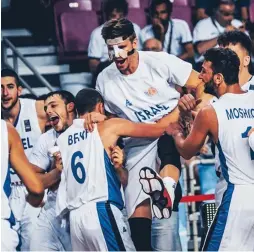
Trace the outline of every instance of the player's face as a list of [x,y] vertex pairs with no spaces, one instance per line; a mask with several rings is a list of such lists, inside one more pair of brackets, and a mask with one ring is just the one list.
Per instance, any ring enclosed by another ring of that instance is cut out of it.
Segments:
[[22,89],[21,87],[17,87],[17,85],[16,81],[14,77],[10,77],[6,76],[8,77],[2,77],[1,80],[1,105],[2,109],[6,110],[10,110],[17,104],[19,95],[21,94]]
[[248,67],[248,66],[250,63],[250,57],[247,52],[244,48],[242,48],[240,44],[232,45],[234,44],[230,44],[224,48],[228,48],[232,50],[236,53],[240,60],[240,74],[241,72],[244,68],[244,67]]
[[[124,72],[128,70],[130,65],[134,59],[133,59],[132,55],[126,57],[125,59],[121,57],[114,57],[113,60],[115,62],[116,66],[120,72],[124,73]],[[122,42],[118,44],[117,43],[118,48],[127,51],[125,52],[129,52],[131,51],[137,47],[137,39],[134,39],[133,43],[130,39],[127,39]],[[108,51],[113,50],[113,46],[112,45],[108,45]]]
[[67,108],[67,105],[66,105],[64,100],[58,95],[53,95],[45,100],[44,108],[49,120],[52,127],[59,133],[64,131],[68,128],[69,116]]

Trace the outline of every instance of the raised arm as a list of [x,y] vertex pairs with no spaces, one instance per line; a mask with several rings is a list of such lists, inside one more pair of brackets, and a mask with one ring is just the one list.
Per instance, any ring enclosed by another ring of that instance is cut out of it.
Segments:
[[200,111],[197,115],[194,121],[193,128],[185,140],[184,134],[179,126],[174,125],[170,125],[167,130],[167,133],[172,135],[175,141],[178,150],[180,154],[183,158],[188,159],[196,155],[204,144],[208,135],[212,135],[216,143],[217,139],[213,136],[217,135],[214,132],[216,131],[217,119],[214,111],[211,106],[207,106]]
[[43,199],[44,193],[44,189],[43,184],[38,177],[34,171],[32,166],[29,162],[24,152],[23,146],[20,138],[16,130],[11,124],[7,124],[8,129],[9,143],[10,162],[13,168],[17,173],[27,188],[29,195],[28,194],[29,202],[30,204],[36,207],[40,205],[40,204]]

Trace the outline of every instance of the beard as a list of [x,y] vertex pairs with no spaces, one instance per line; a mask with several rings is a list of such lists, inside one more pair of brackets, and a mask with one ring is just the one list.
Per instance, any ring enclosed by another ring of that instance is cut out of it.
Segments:
[[16,98],[9,107],[5,108],[6,107],[1,106],[1,110],[8,111],[9,111],[16,105],[19,100],[19,99],[18,95]]
[[211,80],[205,84],[205,88],[204,92],[212,95],[218,98],[218,96],[214,87],[213,81]]

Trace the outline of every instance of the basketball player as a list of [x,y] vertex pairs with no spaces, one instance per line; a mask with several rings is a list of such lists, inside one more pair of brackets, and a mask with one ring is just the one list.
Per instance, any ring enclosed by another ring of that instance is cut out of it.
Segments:
[[[1,108],[7,116],[6,116],[5,120],[13,124],[20,136],[26,156],[28,157],[37,140],[44,130],[46,123],[46,116],[43,107],[43,101],[37,101],[30,99],[18,98],[21,94],[22,88],[19,82],[18,76],[12,69],[3,69],[1,72]],[[11,179],[12,193],[10,197],[10,204],[14,214],[17,224],[14,228],[16,229],[21,236],[22,243],[21,248],[23,250],[29,250],[30,236],[32,232],[32,224],[39,213],[40,209],[38,208],[34,208],[27,204],[25,199],[26,189],[19,177],[12,169],[11,174]]]
[[252,43],[250,37],[243,32],[239,31],[230,31],[220,35],[218,38],[218,45],[221,47],[225,48],[229,48],[235,52],[238,56],[240,60],[239,82],[241,88],[245,91],[249,90],[254,91],[254,78],[252,74],[251,75],[252,65],[251,61]]
[[191,133],[185,138],[179,125],[170,125],[166,133],[172,134],[179,152],[184,158],[188,159],[195,155],[203,145],[207,135],[211,136],[219,151],[219,155],[223,176],[227,182],[227,187],[213,223],[209,230],[204,244],[202,249],[206,251],[233,250],[252,250],[254,232],[253,228],[254,222],[254,202],[250,200],[253,196],[254,190],[254,154],[249,145],[248,140],[248,132],[254,125],[254,93],[242,91],[238,81],[238,76],[240,61],[238,57],[232,50],[228,49],[217,48],[208,50],[204,56],[205,60],[202,67],[211,72],[213,76],[211,81],[219,98],[218,101],[200,110],[195,119]]
[[[254,79],[250,72],[251,72],[251,60],[252,42],[250,38],[244,33],[240,31],[230,31],[220,35],[218,38],[218,45],[223,48],[228,48],[234,51],[238,56],[240,60],[239,81],[241,88],[245,91],[250,90],[248,91],[253,91]],[[216,186],[215,195],[215,201],[217,208],[221,201],[223,194],[227,187],[227,183],[223,177],[223,175],[221,172],[220,165],[216,157],[216,164],[215,162],[216,169],[216,173],[219,178],[219,180]],[[188,111],[196,109],[195,99],[189,94],[182,97],[179,103],[180,109],[184,111]],[[206,85],[210,85],[212,78],[212,71],[207,70],[205,65],[203,65],[202,70],[199,77]],[[204,99],[203,103],[208,103]],[[211,100],[216,101],[214,98]]]
[[[165,52],[145,52],[137,51],[137,39],[131,22],[125,19],[107,21],[102,30],[103,37],[108,47],[109,56],[114,62],[109,66],[98,76],[96,88],[101,92],[105,100],[105,105],[106,111],[116,116],[128,119],[134,122],[156,122],[164,116],[177,110],[177,103],[179,98],[179,94],[175,89],[175,84],[195,89],[201,82],[198,78],[198,73],[193,70],[191,64],[183,61],[176,57]],[[126,166],[129,172],[129,181],[125,191],[126,203],[126,207],[132,232],[132,238],[137,250],[151,250],[151,245],[144,244],[151,244],[151,211],[149,195],[144,193],[139,182],[139,175],[140,169],[147,166],[156,169],[158,165],[156,161],[157,153],[157,140],[151,139],[136,139],[130,138],[125,141],[125,150],[127,159]],[[174,189],[180,175],[179,167],[172,166],[168,168],[170,175],[163,181],[167,184],[172,204],[174,201]],[[164,250],[168,250],[170,244],[165,244],[165,240],[169,240],[162,236],[158,235],[158,237],[164,240],[162,242],[154,241],[155,245],[164,243],[166,246],[154,249]],[[171,220],[165,220],[163,229],[170,224]],[[177,215],[170,217],[178,219]],[[143,238],[139,238],[142,232]]]
[[1,120],[1,148],[2,152],[1,161],[1,206],[1,251],[15,251],[19,243],[18,233],[14,230],[12,228],[15,223],[15,219],[9,205],[9,197],[11,193],[10,178],[10,174],[9,163],[20,177],[25,186],[26,186],[29,193],[26,195],[27,201],[35,207],[39,206],[43,198],[44,192],[44,188],[42,183],[36,175],[33,170],[32,166],[28,161],[25,155],[20,137],[15,129],[11,124]]
[[[127,175],[126,170],[120,167],[114,171],[109,156],[111,148],[116,145],[118,138],[122,136],[143,137],[158,137],[163,134],[165,128],[169,121],[168,117],[164,117],[161,121],[156,124],[152,124],[134,123],[130,121],[118,118],[114,118],[98,123],[93,132],[89,132],[83,128],[84,122],[82,119],[86,113],[95,112],[104,114],[104,102],[102,96],[98,91],[91,89],[83,89],[76,96],[75,103],[80,119],[74,120],[73,125],[58,137],[57,141],[63,161],[63,170],[57,198],[57,215],[64,215],[66,211],[70,211],[70,221],[71,237],[73,250],[92,250],[96,251],[109,250],[133,250],[135,249],[127,231],[121,211],[124,203],[122,197],[120,179],[124,185],[127,181]],[[62,201],[66,195],[66,202]]]
[[[72,251],[69,233],[67,229],[69,225],[62,225],[61,221],[56,218],[55,209],[57,191],[61,176],[62,168],[62,162],[58,147],[56,145],[57,137],[69,127],[72,125],[73,121],[76,117],[76,111],[74,101],[74,96],[70,93],[66,91],[55,91],[48,93],[45,97],[45,102],[44,107],[46,114],[49,119],[52,129],[41,135],[38,140],[29,157],[29,161],[38,167],[37,172],[41,173],[41,178],[44,183],[45,190],[48,188],[47,200],[40,213],[31,237],[30,250],[35,251],[43,250],[44,251]],[[117,146],[112,153],[114,152],[112,159],[114,165],[121,165],[123,162],[123,153]]]

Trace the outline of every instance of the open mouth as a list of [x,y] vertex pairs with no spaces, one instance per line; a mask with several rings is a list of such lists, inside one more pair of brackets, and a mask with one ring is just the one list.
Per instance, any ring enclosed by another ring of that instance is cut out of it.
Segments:
[[117,65],[121,65],[125,63],[126,59],[120,59],[122,60],[116,59],[115,62]]
[[57,116],[51,116],[49,119],[52,126],[56,126],[57,125],[59,121],[59,117]]
[[12,98],[5,98],[7,99],[2,99],[3,104],[4,103],[9,103],[7,102],[11,101]]

